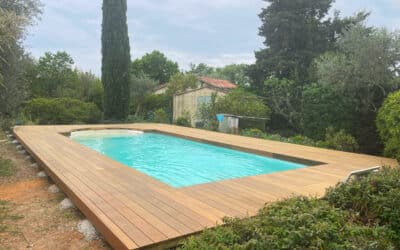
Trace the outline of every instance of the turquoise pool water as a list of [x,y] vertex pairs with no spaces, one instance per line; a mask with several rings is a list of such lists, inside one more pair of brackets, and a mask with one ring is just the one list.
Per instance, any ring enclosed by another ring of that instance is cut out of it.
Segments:
[[71,136],[72,139],[92,149],[126,165],[140,171],[174,187],[182,187],[222,180],[295,169],[306,167],[304,165],[256,155],[213,145],[156,133],[143,133],[141,134],[126,134],[86,136]]

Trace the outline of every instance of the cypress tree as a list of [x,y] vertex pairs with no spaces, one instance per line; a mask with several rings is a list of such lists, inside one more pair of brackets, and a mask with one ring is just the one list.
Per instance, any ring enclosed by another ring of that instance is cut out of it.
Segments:
[[104,119],[109,120],[125,120],[129,113],[130,91],[129,87],[130,83],[129,67],[130,63],[130,49],[127,22],[127,0],[103,0],[102,43],[102,81],[104,89]]

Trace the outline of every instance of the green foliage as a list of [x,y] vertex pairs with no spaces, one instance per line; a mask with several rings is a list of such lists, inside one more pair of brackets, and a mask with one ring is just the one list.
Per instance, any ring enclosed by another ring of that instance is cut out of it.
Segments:
[[285,0],[266,0],[268,7],[264,8],[259,16],[263,25],[259,28],[259,35],[265,39],[264,42],[266,48],[256,52],[256,63],[248,69],[248,73],[253,81],[252,84],[253,89],[260,90],[265,79],[271,76],[275,76],[280,79],[284,78],[296,81],[299,86],[310,81],[309,68],[314,58],[327,51],[334,49],[334,43],[338,35],[346,28],[353,24],[361,22],[369,15],[365,13],[359,13],[355,18],[350,18],[340,19],[338,13],[332,19],[327,17],[333,2],[332,0],[305,0],[301,1]]
[[284,79],[279,79],[275,77],[271,77],[266,80],[263,87],[262,91],[262,95],[265,99],[266,104],[270,107],[273,115],[282,117],[293,129],[299,128],[299,120],[301,89],[295,81]]
[[250,80],[247,75],[247,71],[248,65],[244,64],[235,64],[227,65],[223,67],[215,68],[209,66],[203,63],[197,65],[191,63],[189,73],[193,74],[197,76],[204,76],[211,77],[219,79],[224,79],[234,83],[241,86],[246,86],[249,84]]
[[0,116],[0,129],[4,131],[10,130],[10,129],[14,124],[13,120],[12,118]]
[[381,138],[384,143],[385,147],[385,155],[391,157],[395,157],[400,163],[400,90],[389,95],[384,102],[378,113],[376,121],[377,127]]
[[[380,153],[381,147],[375,124],[377,112],[387,94],[399,87],[398,82],[396,80],[399,70],[398,66],[400,61],[400,32],[390,33],[384,29],[375,29],[367,28],[361,25],[356,25],[344,32],[337,42],[337,52],[325,54],[315,62],[318,80],[318,84],[323,85],[329,85],[332,90],[341,94],[339,104],[346,103],[346,110],[343,111],[348,114],[347,118],[340,116],[337,120],[346,119],[346,124],[353,124],[351,129],[347,129],[356,137],[361,146],[360,151],[368,153]],[[335,112],[335,108],[333,104],[332,107],[324,112]]]
[[225,225],[204,231],[200,236],[195,237],[191,237],[183,243],[182,249],[393,249],[394,245],[391,238],[392,232],[384,227],[372,226],[368,227],[352,223],[352,216],[347,212],[333,207],[326,201],[314,198],[298,197],[288,199],[267,205],[256,214],[256,216],[242,220],[226,218],[224,220]]
[[214,74],[215,73],[215,69],[214,68],[207,65],[203,63],[201,63],[197,65],[196,64],[192,64],[190,65],[190,69],[188,73],[193,74],[197,76],[210,76]]
[[39,1],[35,0],[2,0],[0,3],[0,116],[12,116],[16,114],[28,95],[27,89],[29,84],[25,76],[26,70],[26,65],[31,60],[26,54],[22,46],[28,27],[34,24],[41,12],[41,7]]
[[350,132],[353,127],[352,102],[349,98],[343,98],[343,93],[335,88],[331,85],[323,85],[313,84],[305,87],[302,92],[301,109],[301,128],[305,136],[318,140],[323,139],[326,133],[326,128],[331,127],[337,130],[343,129]]
[[353,152],[357,152],[359,148],[359,146],[355,138],[349,134],[348,134],[343,130],[341,130],[337,132],[331,127],[330,127],[326,129],[325,141],[321,142],[319,142],[319,146],[322,147],[338,150],[343,151]]
[[55,52],[57,53],[46,52],[44,56],[40,57],[37,66],[37,75],[33,80],[31,86],[31,93],[33,97],[43,97],[52,98],[61,97],[67,95],[69,89],[75,88],[74,84],[76,81],[76,74],[74,74],[73,66],[74,62],[70,55],[65,52]]
[[127,0],[103,0],[103,4],[102,39],[102,81],[104,89],[104,101],[103,105],[104,113],[104,119],[109,120],[125,120],[129,114],[130,94],[130,49],[127,22]]
[[163,84],[168,83],[171,77],[179,72],[179,68],[177,63],[170,60],[162,53],[156,50],[151,53],[146,53],[142,58],[138,59],[131,63],[131,73],[135,75],[140,78],[150,78],[158,84]]
[[200,120],[201,122],[200,127],[204,128],[204,129],[216,131],[218,127],[219,124],[217,120],[216,121],[216,116],[218,112],[217,101],[217,95],[218,94],[214,93],[211,96],[211,100],[209,103],[205,103],[203,104],[199,107],[196,115],[199,121]]
[[131,75],[131,95],[130,95],[132,100],[131,103],[132,106],[135,107],[135,116],[137,116],[141,113],[143,104],[147,96],[152,92],[154,88],[157,84],[155,81],[148,78],[139,78],[133,75],[132,77]]
[[240,131],[240,134],[244,136],[252,137],[257,138],[265,138],[266,135],[267,134],[259,129],[255,128],[251,128],[249,129],[245,129]]
[[308,137],[301,135],[297,135],[289,137],[284,137],[278,134],[268,134],[258,129],[253,128],[251,129],[244,129],[240,131],[241,135],[252,137],[265,139],[283,142],[303,145],[317,147],[332,149],[343,151],[352,152],[357,152],[359,147],[355,139],[350,134],[346,134],[344,130],[340,130],[339,132],[335,132],[331,127],[326,130],[325,140],[316,141]]
[[175,122],[176,125],[181,126],[187,127],[191,127],[191,123],[189,119],[186,117],[178,117]]
[[374,224],[385,225],[391,228],[395,233],[398,245],[400,242],[400,181],[400,168],[382,168],[379,172],[371,174],[356,181],[352,181],[345,184],[339,184],[334,188],[330,188],[327,192],[325,199],[326,200],[337,208],[353,211],[357,215],[356,219],[366,224]]
[[16,167],[12,161],[8,159],[4,159],[0,157],[0,177],[6,177],[13,176],[16,172]]
[[172,96],[178,93],[186,90],[190,88],[196,88],[198,84],[198,80],[196,76],[192,74],[176,73],[171,78],[168,84],[168,87],[166,91],[166,95],[171,96]]
[[160,108],[155,111],[154,110],[153,122],[158,123],[170,123],[170,122],[167,112],[163,109]]
[[96,123],[100,121],[101,117],[101,113],[95,104],[91,103],[86,103],[75,99],[63,98],[50,99],[42,98],[33,99],[28,102],[25,108],[25,113],[31,120],[36,121],[40,124],[62,124],[85,123]]
[[270,112],[269,108],[264,104],[262,100],[255,95],[241,88],[236,89],[232,90],[227,94],[221,98],[217,98],[216,104],[216,108],[218,113],[223,113],[237,115],[254,117],[263,118],[269,118]]
[[153,112],[158,109],[165,109],[167,113],[171,112],[170,108],[171,104],[171,98],[168,96],[164,94],[149,94],[144,97],[141,114],[144,116],[148,115],[149,112]]

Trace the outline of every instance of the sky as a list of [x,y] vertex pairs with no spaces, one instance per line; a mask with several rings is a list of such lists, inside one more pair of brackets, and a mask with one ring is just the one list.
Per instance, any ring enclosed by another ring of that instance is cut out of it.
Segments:
[[[263,39],[257,35],[261,23],[258,15],[267,4],[261,0],[128,0],[128,10],[127,14],[132,60],[140,57],[154,50],[158,50],[162,52],[169,58],[177,62],[182,70],[187,70],[191,63],[205,63],[211,66],[218,67],[233,63],[251,63],[255,61],[254,52],[263,47]],[[47,51],[65,51],[71,55],[77,68],[100,75],[101,65],[101,0],[41,0],[44,5],[41,20],[29,30],[29,35],[25,42],[27,49],[37,59]],[[332,9],[337,9],[345,16],[351,15],[361,10],[370,11],[371,15],[367,24],[379,27],[385,27],[391,30],[400,29],[400,0],[336,0]]]

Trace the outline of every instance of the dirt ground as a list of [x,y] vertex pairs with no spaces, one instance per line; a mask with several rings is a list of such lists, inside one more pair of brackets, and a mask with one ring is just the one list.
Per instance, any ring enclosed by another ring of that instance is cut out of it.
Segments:
[[48,187],[53,183],[46,178],[39,178],[36,175],[39,170],[30,166],[31,162],[25,159],[25,155],[18,154],[14,144],[6,143],[4,134],[0,131],[0,156],[4,159],[9,159],[13,162],[16,169],[15,174],[9,177],[4,177],[0,176],[0,250],[7,249],[111,249],[102,239],[89,242],[84,239],[83,235],[76,230],[77,223],[85,217],[76,209],[61,210],[59,207],[59,202],[66,197],[61,193],[54,194],[47,191]]

